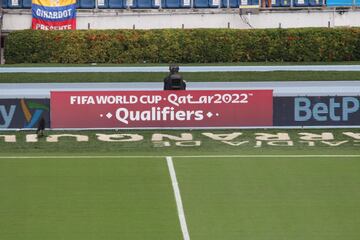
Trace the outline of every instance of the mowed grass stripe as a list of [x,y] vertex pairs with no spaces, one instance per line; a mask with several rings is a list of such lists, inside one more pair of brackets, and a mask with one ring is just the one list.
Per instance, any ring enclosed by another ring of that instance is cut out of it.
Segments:
[[360,193],[358,189],[360,184],[360,160],[353,158],[344,160],[347,156],[335,158],[325,158],[317,159],[309,157],[296,161],[291,158],[270,158],[265,161],[261,158],[227,158],[220,161],[214,158],[186,159],[173,158],[177,176],[181,189],[182,197],[190,233],[193,239],[202,240],[232,239],[267,240],[289,239],[296,240],[315,240],[360,239],[359,220],[360,209],[358,202],[360,198]]
[[12,240],[26,239],[30,240],[47,239],[58,240],[62,239],[73,240],[105,239],[109,240],[122,239],[128,239],[141,240],[145,239],[158,240],[181,239],[181,235],[171,183],[165,159],[124,158],[120,161],[113,159],[90,158],[86,159],[70,158],[66,159],[50,158],[46,160],[33,158],[31,159],[1,159],[0,164],[0,233],[1,239]]
[[[181,72],[181,66],[180,71],[183,77],[189,82],[204,82],[205,80],[208,82],[233,82],[282,81],[330,81],[353,80],[360,80],[360,72],[343,72],[329,71],[325,72],[305,71],[297,71],[253,72],[225,72],[197,72],[193,73],[185,72]],[[155,72],[156,73],[0,73],[0,83],[45,83],[62,82],[60,83],[81,82],[162,82],[163,78],[168,74]]]
[[[175,155],[172,157],[181,158],[309,158],[307,157],[316,158],[337,158],[341,157],[350,158],[356,158],[360,157],[360,155],[324,155],[318,154],[320,155],[181,155],[177,156]],[[122,156],[110,155],[96,156],[75,156],[77,155],[71,156],[38,156],[0,156],[0,159],[95,159],[100,158],[117,159],[135,159],[142,158],[146,159],[150,158],[150,159],[154,158],[159,159],[166,158],[167,156]]]

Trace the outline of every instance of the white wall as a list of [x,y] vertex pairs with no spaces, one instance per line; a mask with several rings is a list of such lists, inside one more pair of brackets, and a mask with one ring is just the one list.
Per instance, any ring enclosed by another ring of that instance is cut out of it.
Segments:
[[[281,24],[281,28],[317,27],[341,27],[360,26],[360,10],[350,10],[347,12],[336,12],[333,10],[315,10],[309,11],[305,10],[293,12],[287,11],[263,11],[258,14],[239,15],[239,9],[230,10],[216,9],[212,10],[199,10],[195,11],[187,10],[170,11],[166,10],[144,10],[140,12],[124,10],[110,10],[106,11],[96,10],[85,10],[78,11],[77,18],[77,23],[78,29],[130,29],[134,28],[139,29],[170,28],[211,28],[227,28],[227,27],[240,29],[259,28],[278,28]],[[8,31],[31,28],[31,14],[30,10],[6,10],[4,17],[3,30]]]

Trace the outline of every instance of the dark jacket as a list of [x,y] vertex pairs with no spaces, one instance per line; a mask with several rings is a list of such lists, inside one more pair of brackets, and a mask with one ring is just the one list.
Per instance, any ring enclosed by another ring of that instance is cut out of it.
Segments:
[[164,79],[164,90],[185,90],[186,88],[186,84],[183,79],[181,75],[177,73],[171,73],[165,78]]
[[45,119],[43,118],[41,118],[38,123],[38,128],[36,129],[40,130],[44,130],[45,128]]

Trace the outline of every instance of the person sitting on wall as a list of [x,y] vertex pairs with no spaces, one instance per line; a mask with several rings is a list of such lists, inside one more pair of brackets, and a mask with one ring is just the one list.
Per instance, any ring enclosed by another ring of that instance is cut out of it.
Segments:
[[169,74],[165,79],[164,77],[164,90],[186,90],[186,83],[183,79],[181,75],[179,73],[179,66],[175,65],[170,65],[169,68],[170,73]]
[[37,129],[36,133],[38,137],[43,137],[44,135],[45,125],[45,121],[44,117],[43,117],[39,120]]

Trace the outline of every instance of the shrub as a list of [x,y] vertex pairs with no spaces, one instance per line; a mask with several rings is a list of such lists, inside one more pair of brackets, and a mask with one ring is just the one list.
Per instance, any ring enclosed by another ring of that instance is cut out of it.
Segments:
[[168,63],[172,62],[187,63],[243,62],[272,61],[276,62],[281,61],[301,62],[306,61],[339,61],[360,60],[360,28],[346,28],[342,29],[324,28],[308,28],[306,29],[270,29],[248,30],[218,29],[176,29],[154,30],[88,30],[66,31],[38,31],[28,30],[11,32],[7,39],[5,49],[5,56],[7,63],[89,63],[93,62],[100,63]]

